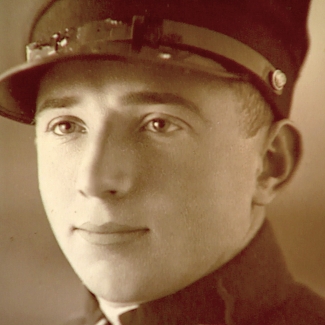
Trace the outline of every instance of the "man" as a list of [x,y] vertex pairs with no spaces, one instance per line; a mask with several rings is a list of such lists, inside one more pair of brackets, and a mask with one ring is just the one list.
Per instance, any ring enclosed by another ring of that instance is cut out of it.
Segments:
[[147,1],[123,1],[59,0],[48,3],[33,22],[27,53],[28,62],[0,76],[1,114],[24,123],[35,124],[40,190],[46,212],[58,242],[74,270],[92,294],[90,311],[78,324],[325,324],[325,304],[322,299],[292,280],[286,269],[265,216],[265,208],[294,173],[300,156],[299,134],[288,117],[293,88],[307,49],[305,23],[308,10],[308,0],[297,3],[266,1],[162,1],[158,3]]

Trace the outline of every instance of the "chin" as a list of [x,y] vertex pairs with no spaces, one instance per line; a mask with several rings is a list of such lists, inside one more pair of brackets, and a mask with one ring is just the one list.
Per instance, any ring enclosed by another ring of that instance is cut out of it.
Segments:
[[96,267],[88,267],[86,273],[84,268],[83,272],[77,272],[84,285],[97,297],[113,303],[137,303],[145,300],[146,284],[146,279],[144,275],[136,276],[136,272],[130,272],[130,267],[126,270],[121,270],[121,268],[105,267],[96,265]]
[[117,284],[117,282],[108,284],[105,280],[106,283],[100,282],[102,283],[90,283],[85,286],[95,295],[95,296],[111,303],[120,304],[138,304],[149,300],[153,300],[145,296],[143,286],[138,287],[131,283],[126,282]]

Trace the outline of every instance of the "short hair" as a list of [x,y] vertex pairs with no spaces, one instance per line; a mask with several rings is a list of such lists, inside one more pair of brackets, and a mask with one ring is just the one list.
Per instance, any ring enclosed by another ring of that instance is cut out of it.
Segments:
[[242,103],[241,110],[241,115],[240,126],[243,127],[246,137],[253,137],[263,126],[267,126],[271,125],[275,118],[270,104],[266,100],[262,95],[251,83],[244,81],[232,81],[231,86],[233,89],[235,94]]

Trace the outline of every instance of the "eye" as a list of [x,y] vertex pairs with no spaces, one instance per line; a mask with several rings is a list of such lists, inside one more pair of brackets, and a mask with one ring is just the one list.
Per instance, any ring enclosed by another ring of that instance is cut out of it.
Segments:
[[50,124],[48,130],[49,132],[53,132],[55,135],[62,136],[70,135],[76,133],[85,133],[86,131],[84,127],[75,121],[67,120],[61,120],[56,122],[54,121]]
[[180,129],[181,128],[167,119],[161,118],[156,118],[151,120],[144,126],[144,129],[152,132],[159,133],[167,133],[175,131]]

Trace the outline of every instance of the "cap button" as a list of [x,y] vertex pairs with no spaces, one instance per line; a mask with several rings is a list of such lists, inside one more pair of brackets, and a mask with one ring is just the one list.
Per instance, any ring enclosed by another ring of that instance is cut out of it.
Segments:
[[287,78],[285,74],[285,73],[278,69],[272,73],[271,82],[272,82],[272,86],[275,90],[280,91],[282,90],[287,82]]

